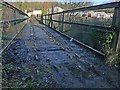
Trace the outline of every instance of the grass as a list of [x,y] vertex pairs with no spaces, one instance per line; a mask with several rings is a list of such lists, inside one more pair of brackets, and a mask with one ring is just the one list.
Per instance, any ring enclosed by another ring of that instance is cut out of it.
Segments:
[[111,66],[117,66],[115,67],[120,66],[120,52],[117,52],[112,49],[114,48],[111,48],[106,45],[105,48],[106,54],[105,52],[106,56],[106,63],[110,65]]

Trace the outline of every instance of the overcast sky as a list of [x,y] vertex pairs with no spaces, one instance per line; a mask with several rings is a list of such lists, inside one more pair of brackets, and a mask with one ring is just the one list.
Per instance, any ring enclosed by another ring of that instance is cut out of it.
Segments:
[[[86,1],[87,3],[88,1],[93,2],[94,5],[103,4],[103,3],[109,3],[109,2],[113,2],[114,0],[73,0],[74,2],[83,2]],[[4,0],[9,2],[16,2],[17,1],[17,2],[20,2],[20,1],[36,2],[39,1],[39,2],[43,2],[43,1],[53,1],[53,0]],[[69,1],[69,0],[56,0],[56,1]],[[71,2],[72,0],[70,0]],[[54,0],[55,1],[55,0]]]

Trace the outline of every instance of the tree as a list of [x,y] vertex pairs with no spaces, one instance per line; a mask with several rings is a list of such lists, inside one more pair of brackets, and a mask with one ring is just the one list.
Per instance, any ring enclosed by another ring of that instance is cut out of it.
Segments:
[[74,1],[73,3],[73,0],[65,0],[64,3],[64,9],[67,10],[74,9],[82,7],[91,6],[93,4],[90,2],[80,2]]

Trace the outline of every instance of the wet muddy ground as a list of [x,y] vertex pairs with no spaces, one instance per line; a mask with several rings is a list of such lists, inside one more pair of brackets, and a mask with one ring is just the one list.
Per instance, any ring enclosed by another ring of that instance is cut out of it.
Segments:
[[12,43],[10,47],[6,49],[6,50],[3,54],[2,58],[3,58],[2,62],[3,66],[3,81],[2,79],[3,83],[2,82],[3,87],[20,87],[22,88],[27,87],[54,88],[106,88],[119,87],[118,81],[118,74],[117,70],[113,67],[108,66],[105,62],[105,60],[101,57],[100,57],[91,51],[83,47],[81,47],[72,42],[68,39],[62,36],[56,32],[45,26],[36,23],[32,24],[29,21],[28,23],[22,31],[16,38]]

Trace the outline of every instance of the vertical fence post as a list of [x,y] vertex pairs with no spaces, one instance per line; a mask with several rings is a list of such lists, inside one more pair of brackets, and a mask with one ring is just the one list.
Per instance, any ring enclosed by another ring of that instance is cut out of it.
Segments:
[[49,22],[48,24],[49,28],[51,24],[51,15],[48,15]]
[[63,13],[62,20],[61,24],[62,22],[62,32],[64,32],[64,22],[63,24],[64,20],[64,11]]
[[113,43],[113,47],[115,51],[120,51],[120,1],[119,3],[119,7],[116,7],[114,13],[113,19],[113,23],[112,24],[115,29],[115,33]]
[[46,15],[44,16],[45,18],[44,17],[45,23],[44,24],[46,25]]
[[43,15],[41,15],[41,22],[43,25]]
[[[60,21],[61,21],[61,14],[58,14],[57,20],[58,18],[59,20]],[[61,29],[61,22],[58,22],[59,24],[59,32]]]
[[51,15],[51,26],[50,26],[52,29],[53,22],[52,13]]
[[46,14],[45,16],[45,26],[46,24]]

